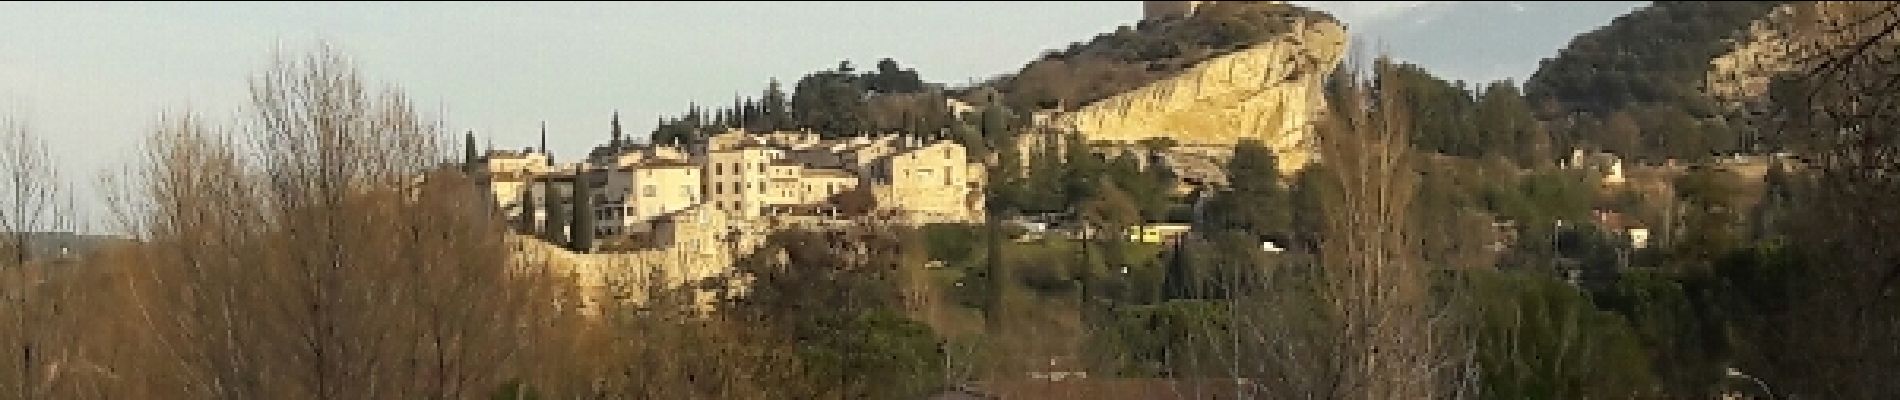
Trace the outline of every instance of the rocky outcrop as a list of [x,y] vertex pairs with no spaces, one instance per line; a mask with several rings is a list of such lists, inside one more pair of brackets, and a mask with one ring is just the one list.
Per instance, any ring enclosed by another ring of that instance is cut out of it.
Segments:
[[1815,68],[1823,53],[1856,44],[1877,29],[1893,23],[1896,16],[1881,11],[1887,4],[1876,2],[1824,1],[1794,3],[1778,7],[1764,17],[1751,23],[1747,30],[1729,41],[1730,50],[1712,60],[1706,86],[1708,94],[1725,107],[1757,109],[1762,106],[1774,79],[1783,74]]
[[1345,29],[1335,22],[1303,19],[1292,21],[1291,33],[1201,62],[1179,74],[1054,117],[1049,123],[1057,128],[1080,133],[1089,140],[1134,143],[1144,139],[1165,137],[1185,146],[1230,146],[1246,138],[1259,139],[1280,154],[1281,170],[1288,174],[1306,165],[1315,153],[1310,122],[1324,106],[1322,83],[1343,58],[1347,39]]

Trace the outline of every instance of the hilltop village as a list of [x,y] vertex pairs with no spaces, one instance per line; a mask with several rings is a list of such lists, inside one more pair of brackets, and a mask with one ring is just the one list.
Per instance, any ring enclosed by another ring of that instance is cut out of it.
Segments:
[[592,289],[661,276],[676,283],[723,274],[731,260],[757,247],[769,233],[789,228],[826,229],[865,224],[979,223],[983,218],[984,165],[971,162],[964,147],[949,140],[894,134],[822,139],[812,131],[753,133],[735,129],[692,144],[637,143],[621,135],[616,115],[611,139],[577,161],[559,162],[543,147],[518,150],[488,150],[468,164],[494,210],[514,225],[522,249],[536,249],[542,254],[563,259]]

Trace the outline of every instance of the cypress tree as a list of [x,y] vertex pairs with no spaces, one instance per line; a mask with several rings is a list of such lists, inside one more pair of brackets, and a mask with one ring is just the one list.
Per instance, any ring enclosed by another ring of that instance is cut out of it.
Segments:
[[546,200],[547,217],[544,222],[544,228],[542,234],[543,240],[556,245],[567,243],[566,229],[569,217],[563,204],[569,202],[561,201],[563,196],[550,185],[547,191]]
[[570,249],[577,252],[591,252],[596,222],[594,216],[591,190],[587,184],[577,180],[572,200],[574,210],[570,213],[572,217],[572,229],[570,245]]
[[532,193],[532,183],[530,183],[520,191],[520,198],[518,203],[521,210],[516,227],[519,232],[523,234],[533,234],[535,231],[535,203]]
[[465,151],[464,170],[472,174],[475,170],[475,166],[478,159],[478,154],[476,148],[475,138],[471,130],[465,134]]

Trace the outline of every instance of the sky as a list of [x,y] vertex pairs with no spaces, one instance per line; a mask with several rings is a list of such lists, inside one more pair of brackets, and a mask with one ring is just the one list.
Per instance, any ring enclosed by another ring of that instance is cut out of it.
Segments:
[[[274,51],[303,52],[325,42],[349,55],[372,82],[400,86],[420,111],[437,116],[454,132],[470,131],[500,149],[533,146],[543,122],[556,157],[570,159],[608,138],[609,116],[618,111],[628,133],[649,133],[657,117],[675,115],[692,103],[730,105],[735,95],[755,95],[774,77],[788,86],[808,72],[835,67],[842,59],[864,68],[887,56],[920,73],[924,80],[959,85],[1014,71],[1046,50],[1060,48],[1140,19],[1140,2],[827,2],[403,3],[309,2],[259,3],[50,3],[0,2],[0,117],[20,122],[47,141],[86,221],[99,219],[101,200],[91,184],[104,171],[138,157],[141,140],[161,116],[188,112],[219,121],[236,121],[248,101],[247,80],[269,67]],[[1446,78],[1477,82],[1525,78],[1577,34],[1591,30],[1648,2],[1294,2],[1337,15],[1357,38]],[[100,231],[96,223],[81,230]]]

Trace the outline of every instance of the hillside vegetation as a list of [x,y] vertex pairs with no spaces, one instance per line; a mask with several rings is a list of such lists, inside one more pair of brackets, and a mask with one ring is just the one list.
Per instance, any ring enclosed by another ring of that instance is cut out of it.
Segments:
[[1682,2],[1658,2],[1618,18],[1603,28],[1578,36],[1554,58],[1546,59],[1525,85],[1525,93],[1538,105],[1544,119],[1558,121],[1558,142],[1583,144],[1643,159],[1681,158],[1692,159],[1739,150],[1749,145],[1739,132],[1742,122],[1727,117],[1703,88],[1713,59],[1731,50],[1733,39],[1743,37],[1749,24],[1785,2],[1765,1],[1724,2],[1686,1]]
[[1203,7],[1188,18],[1135,24],[1099,35],[1087,42],[1077,42],[1063,50],[1047,52],[1043,57],[1028,64],[1014,75],[1002,78],[994,85],[1012,109],[1022,111],[1057,108],[1071,110],[1174,75],[1200,62],[1274,39],[1292,31],[1298,21],[1338,23],[1330,14],[1291,5],[1260,2],[1218,2]]

